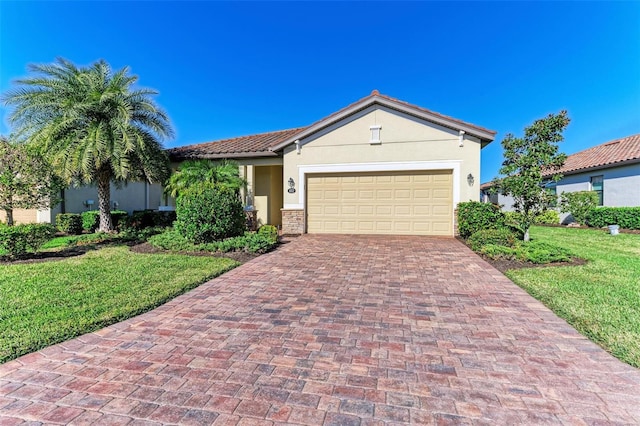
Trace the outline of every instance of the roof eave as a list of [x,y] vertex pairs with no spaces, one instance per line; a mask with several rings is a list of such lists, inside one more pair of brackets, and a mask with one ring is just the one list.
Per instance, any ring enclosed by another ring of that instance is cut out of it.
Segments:
[[278,153],[271,151],[260,151],[256,152],[244,152],[230,153],[208,154],[180,155],[175,155],[169,154],[170,159],[174,161],[179,161],[195,159],[225,159],[248,158],[273,157],[277,157],[280,155]]
[[[562,176],[572,175],[594,171],[599,170],[609,169],[610,168],[623,166],[631,164],[640,163],[640,158],[635,158],[626,160],[615,162],[594,166],[577,169],[565,172],[561,172]],[[543,176],[550,176],[554,174],[546,174]]]
[[496,132],[478,128],[468,124],[446,119],[446,118],[424,111],[415,108],[380,96],[375,95],[351,106],[305,129],[299,133],[270,148],[271,150],[276,151],[280,150],[300,139],[307,137],[341,120],[367,108],[372,105],[377,104],[444,126],[456,130],[461,130],[470,135],[480,139],[483,147],[492,142],[495,138]]

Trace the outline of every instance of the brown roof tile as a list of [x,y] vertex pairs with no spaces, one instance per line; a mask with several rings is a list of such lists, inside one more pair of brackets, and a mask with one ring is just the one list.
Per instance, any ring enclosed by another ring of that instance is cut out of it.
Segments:
[[189,145],[170,149],[167,152],[172,160],[179,160],[205,158],[253,157],[256,156],[272,156],[277,154],[269,150],[271,147],[305,129],[305,127],[258,134],[202,143]]
[[573,174],[585,170],[604,167],[627,162],[636,161],[640,161],[640,134],[630,136],[605,143],[579,152],[568,156],[563,167],[556,173],[567,174]]

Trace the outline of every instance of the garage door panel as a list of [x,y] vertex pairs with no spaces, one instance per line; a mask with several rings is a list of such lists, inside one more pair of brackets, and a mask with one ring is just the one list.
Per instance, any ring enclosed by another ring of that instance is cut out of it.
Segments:
[[413,234],[432,235],[453,235],[452,180],[451,171],[351,173],[309,176],[307,180],[307,233]]

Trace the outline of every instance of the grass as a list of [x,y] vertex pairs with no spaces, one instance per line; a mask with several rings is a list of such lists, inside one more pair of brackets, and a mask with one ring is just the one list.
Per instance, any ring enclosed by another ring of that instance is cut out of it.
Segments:
[[56,237],[50,240],[43,245],[39,250],[44,250],[61,249],[78,245],[91,244],[114,240],[118,238],[117,234],[95,233],[90,234],[74,235]]
[[577,256],[588,260],[587,264],[581,266],[536,268],[511,270],[506,273],[509,278],[570,323],[577,330],[621,360],[640,369],[640,234],[622,234],[612,236],[601,230],[548,227],[533,227],[531,232],[532,240],[545,242],[568,249]]
[[16,357],[106,326],[150,310],[214,277],[234,268],[238,263],[230,259],[223,258],[160,254],[139,254],[130,252],[126,246],[113,246],[90,252],[81,256],[57,261],[33,263],[0,265],[0,362],[5,362]]

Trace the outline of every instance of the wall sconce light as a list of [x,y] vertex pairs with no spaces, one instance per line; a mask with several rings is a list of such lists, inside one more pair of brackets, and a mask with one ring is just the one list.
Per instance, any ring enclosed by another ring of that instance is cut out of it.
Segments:
[[469,186],[473,186],[475,180],[473,175],[470,172],[467,176],[467,181]]
[[113,206],[114,210],[118,208],[119,207],[119,203],[117,201],[113,201]]
[[294,193],[296,192],[295,187],[295,182],[291,176],[288,180],[288,186],[289,184],[288,193]]
[[94,200],[88,199],[83,202],[83,205],[88,208],[94,205]]

